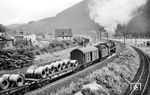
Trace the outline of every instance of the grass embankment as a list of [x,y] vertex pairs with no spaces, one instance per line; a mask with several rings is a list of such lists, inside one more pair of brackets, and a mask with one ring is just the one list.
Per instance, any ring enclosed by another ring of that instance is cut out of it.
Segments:
[[140,49],[148,55],[150,56],[150,47],[142,46],[138,46],[139,50]]
[[[83,78],[78,79],[78,80],[71,83],[66,87],[62,87],[62,88],[57,90],[57,93],[53,93],[52,95],[121,95],[124,93],[128,86],[128,82],[132,82],[131,81],[134,77],[138,69],[140,62],[139,56],[135,50],[128,46],[126,46],[123,51],[119,53],[117,58],[112,62],[110,63],[106,66],[101,69],[97,70],[96,70],[92,72],[88,75]],[[44,95],[48,95],[46,92]]]

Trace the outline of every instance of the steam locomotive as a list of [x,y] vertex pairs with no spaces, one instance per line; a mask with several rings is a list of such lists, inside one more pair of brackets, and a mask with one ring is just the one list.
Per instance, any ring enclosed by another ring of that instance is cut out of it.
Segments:
[[44,86],[50,83],[52,79],[58,78],[59,77],[70,72],[75,72],[81,69],[83,69],[87,67],[92,64],[99,62],[104,58],[116,52],[116,46],[114,42],[112,41],[111,41],[104,43],[100,43],[97,45],[88,47],[84,47],[79,49],[75,49],[70,52],[70,59],[67,59],[60,61],[53,62],[49,64],[48,65],[31,68],[28,69],[24,75],[18,74],[3,74],[0,78],[0,95],[22,95],[28,92]]

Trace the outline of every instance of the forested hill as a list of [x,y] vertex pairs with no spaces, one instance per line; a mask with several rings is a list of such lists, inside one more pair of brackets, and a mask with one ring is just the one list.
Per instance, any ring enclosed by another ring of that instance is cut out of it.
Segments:
[[71,28],[74,34],[89,34],[90,32],[91,31],[96,30],[100,27],[98,25],[93,22],[95,21],[91,21],[89,17],[88,9],[88,5],[86,0],[83,1],[65,10],[58,14],[56,15],[58,16],[54,17],[45,18],[41,20],[37,21],[33,21],[27,24],[23,25],[13,25],[13,28],[10,24],[8,27],[12,29],[16,29],[19,28],[25,31],[26,32],[37,33],[35,34],[39,33],[44,32],[42,33],[47,33],[48,30],[48,32],[53,34],[56,28]]

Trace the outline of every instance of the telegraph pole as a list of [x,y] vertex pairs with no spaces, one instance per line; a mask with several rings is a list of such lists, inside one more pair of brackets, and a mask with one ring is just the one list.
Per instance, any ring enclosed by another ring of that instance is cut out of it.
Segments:
[[45,21],[46,28],[46,32],[48,36],[48,28],[47,21]]
[[108,41],[108,33],[106,33],[107,35],[107,43]]
[[123,31],[124,41],[124,45],[126,41],[126,33],[125,24],[123,27]]
[[100,29],[100,43],[101,41],[101,35],[102,29]]

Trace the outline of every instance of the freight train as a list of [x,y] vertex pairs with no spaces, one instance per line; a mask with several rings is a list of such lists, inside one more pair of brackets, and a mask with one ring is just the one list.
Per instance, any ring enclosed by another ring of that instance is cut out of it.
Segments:
[[116,52],[116,46],[114,42],[112,41],[110,41],[106,43],[99,43],[99,44],[94,46],[86,47],[81,48],[72,50],[70,53],[70,59],[67,59],[60,61],[53,62],[47,65],[33,68],[29,68],[24,75],[18,74],[3,74],[0,78],[0,95],[22,95],[26,93],[42,87],[46,85],[47,84],[51,83],[51,80],[59,77],[70,72],[76,72],[80,70],[85,68],[90,65],[101,61],[101,59],[105,58],[110,55]]

